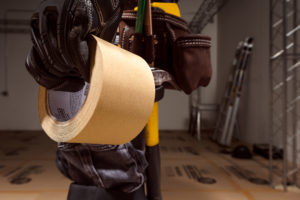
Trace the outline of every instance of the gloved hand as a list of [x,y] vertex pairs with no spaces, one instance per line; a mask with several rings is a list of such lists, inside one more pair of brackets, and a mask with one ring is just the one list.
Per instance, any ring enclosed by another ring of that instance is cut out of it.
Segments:
[[27,69],[37,82],[48,89],[67,91],[79,91],[83,86],[85,81],[89,82],[90,74],[89,49],[87,43],[89,34],[93,34],[109,42],[114,38],[116,30],[119,24],[123,8],[122,0],[42,0],[39,6],[38,12],[34,13],[31,20],[31,34],[33,46],[28,55],[25,64]]

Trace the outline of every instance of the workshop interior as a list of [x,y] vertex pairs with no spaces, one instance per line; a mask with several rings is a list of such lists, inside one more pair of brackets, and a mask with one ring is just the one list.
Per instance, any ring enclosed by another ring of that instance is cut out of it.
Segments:
[[45,0],[0,0],[0,200],[201,200],[300,200],[300,2],[296,0]]

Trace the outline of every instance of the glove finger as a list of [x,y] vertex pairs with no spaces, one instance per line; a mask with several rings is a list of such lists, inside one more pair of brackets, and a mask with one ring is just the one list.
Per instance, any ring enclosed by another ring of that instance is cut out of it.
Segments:
[[[69,44],[70,43],[69,36],[70,33],[74,26],[79,26],[80,24],[81,23],[74,24],[75,19],[78,14],[78,12],[81,13],[81,22],[86,28],[86,30],[82,29],[81,30],[81,31],[85,31],[79,34],[84,37],[87,33],[89,29],[89,20],[88,20],[86,15],[87,11],[90,1],[80,1],[68,0],[70,1],[66,1],[59,16],[58,22],[58,26],[59,28],[57,37],[58,41],[58,46],[61,50],[63,56],[67,64],[76,67],[80,64],[73,60],[75,59],[72,52],[77,51],[78,51],[77,47],[76,49],[71,48]],[[80,11],[77,10],[79,9]]]
[[89,54],[89,49],[86,41],[81,41],[79,37],[71,38],[70,36],[69,46],[73,49],[77,49],[76,51],[72,51],[70,52],[73,59],[77,64],[77,68],[85,81],[89,82],[90,77],[90,73]]
[[57,36],[59,31],[57,26],[58,22],[59,14],[62,10],[61,9],[62,6],[64,1],[56,0],[49,0],[41,3],[40,7],[40,11],[39,13],[40,17],[39,24],[41,40],[46,54],[49,60],[53,63],[53,67],[60,71],[65,72],[69,72],[73,67],[67,64],[61,55],[62,55],[58,46]]
[[74,16],[72,20],[72,28],[69,34],[69,43],[70,54],[73,60],[76,62],[78,70],[79,70],[85,80],[88,81],[90,76],[89,49],[87,43],[87,35],[90,33],[96,33],[103,39],[111,42],[115,34],[121,18],[121,13],[122,7],[120,1],[98,1],[78,1],[76,8],[73,12]]
[[34,48],[32,48],[29,52],[29,53],[26,59],[25,65],[28,71],[39,84],[49,89],[50,88],[51,88],[59,83],[59,77],[56,76],[52,74],[44,68],[44,65]]
[[57,77],[49,72],[43,67],[44,65],[42,61],[39,57],[37,53],[34,48],[32,48],[29,53],[26,60],[25,65],[28,71],[34,78],[38,83],[48,89],[52,89],[56,90],[65,91],[75,92],[81,90],[84,85],[84,80],[80,78],[70,77],[65,77],[61,78]]
[[89,51],[88,46],[86,41],[86,37],[91,29],[91,23],[92,16],[91,9],[91,2],[79,0],[80,1],[69,1],[69,4],[64,5],[64,12],[61,13],[59,20],[59,25],[61,32],[58,36],[58,44],[62,52],[65,57],[67,63],[76,67],[80,73],[83,78],[87,81],[89,81],[90,72],[89,59]]
[[84,80],[89,81],[90,75],[89,53],[89,49],[86,40],[86,36],[89,29],[88,24],[88,18],[84,11],[80,9],[79,9],[75,12],[75,16],[73,20],[73,27],[69,34],[69,38],[68,45],[70,50],[69,53],[73,60],[76,64],[77,68],[84,79]]
[[87,37],[90,32],[97,35],[103,39],[111,42],[115,34],[120,21],[123,7],[119,0],[114,1],[98,0],[91,1],[87,0],[76,0],[78,1],[71,0],[68,5],[64,5],[63,12],[61,12],[59,20],[59,26],[61,29],[62,34],[59,34],[58,39],[58,44],[62,50],[62,54],[66,56],[67,63],[74,65],[78,69],[84,80],[89,81],[90,74],[89,51],[87,43]]
[[31,36],[33,44],[37,53],[38,53],[39,57],[43,62],[44,63],[44,67],[50,72],[58,77],[62,77],[66,76],[66,72],[57,67],[52,67],[55,65],[50,57],[48,56],[47,55],[43,47],[40,35],[39,28],[39,17],[38,13],[36,13],[32,16],[31,23]]
[[93,3],[94,8],[98,16],[98,21],[99,19],[97,30],[98,28],[96,35],[101,38],[111,43],[114,37],[118,26],[120,22],[122,13],[124,8],[123,1],[118,0],[112,1],[98,0],[94,0]]

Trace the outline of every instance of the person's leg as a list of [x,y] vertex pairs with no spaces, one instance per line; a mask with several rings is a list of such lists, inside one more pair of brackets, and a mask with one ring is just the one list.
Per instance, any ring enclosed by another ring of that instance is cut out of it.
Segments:
[[130,193],[135,191],[142,187],[145,181],[145,170],[148,164],[145,158],[144,151],[136,148],[130,143],[116,146],[114,145],[97,145],[85,144],[61,143],[58,148],[57,165],[62,173],[76,183],[80,185],[93,186],[100,188],[128,193]]

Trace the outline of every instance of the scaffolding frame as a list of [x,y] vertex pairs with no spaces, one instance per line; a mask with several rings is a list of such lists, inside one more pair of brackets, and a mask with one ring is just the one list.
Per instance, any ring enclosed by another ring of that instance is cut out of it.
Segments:
[[283,149],[283,157],[280,169],[281,170],[280,174],[282,187],[286,192],[289,185],[298,186],[297,181],[299,170],[299,153],[298,147],[300,147],[300,134],[299,119],[300,111],[300,107],[298,103],[300,99],[300,86],[299,84],[300,72],[299,68],[300,64],[300,44],[298,40],[298,36],[300,33],[299,6],[297,0],[269,0],[270,12],[270,21],[269,25],[270,43],[269,67],[270,83],[270,123],[269,146],[269,160],[270,182],[271,186],[275,187],[274,178],[276,171],[274,167],[276,162],[273,159],[273,147],[276,146]]
[[201,33],[204,28],[212,19],[218,12],[229,0],[204,0],[197,11],[196,12],[193,18],[189,24],[189,26],[190,30],[194,33]]

